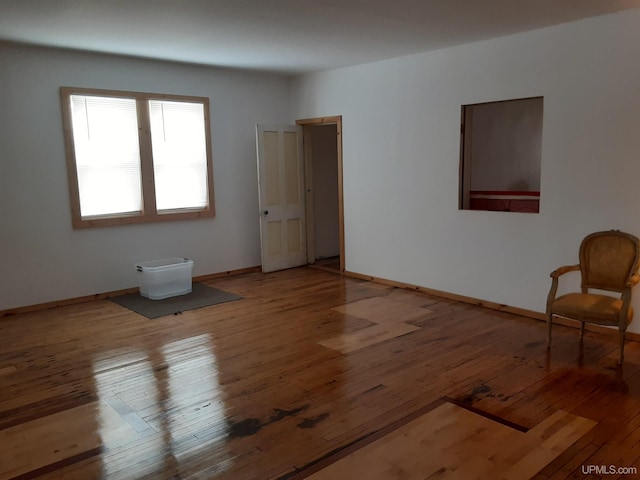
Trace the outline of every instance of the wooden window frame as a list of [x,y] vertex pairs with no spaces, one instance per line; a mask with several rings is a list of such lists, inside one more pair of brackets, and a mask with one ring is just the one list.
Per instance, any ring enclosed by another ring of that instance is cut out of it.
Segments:
[[[63,127],[73,228],[83,228],[193,219],[211,217],[215,216],[213,172],[213,162],[211,144],[211,131],[209,99],[204,97],[111,90],[72,87],[60,87]],[[133,213],[104,215],[85,217],[81,216],[79,191],[70,103],[70,95],[77,95],[136,99],[137,107],[142,196],[142,211]],[[203,208],[185,208],[158,212],[156,205],[152,147],[148,104],[149,100],[177,101],[203,104],[207,163],[207,195],[208,205]]]

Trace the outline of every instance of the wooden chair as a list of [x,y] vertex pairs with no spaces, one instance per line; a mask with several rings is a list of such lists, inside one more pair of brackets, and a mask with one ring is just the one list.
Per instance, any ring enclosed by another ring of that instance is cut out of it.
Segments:
[[[638,269],[640,245],[638,238],[628,233],[613,230],[593,233],[584,238],[581,244],[579,254],[579,264],[561,267],[551,273],[552,285],[548,295],[546,312],[548,329],[547,336],[548,349],[551,345],[552,317],[557,316],[580,321],[580,341],[583,340],[585,322],[602,325],[618,327],[620,340],[618,364],[623,363],[625,335],[627,327],[633,317],[633,310],[630,304],[632,287],[640,281],[640,276],[636,273]],[[556,297],[560,276],[573,271],[581,271],[581,293],[570,293]],[[618,297],[590,291],[597,290],[619,293]]]

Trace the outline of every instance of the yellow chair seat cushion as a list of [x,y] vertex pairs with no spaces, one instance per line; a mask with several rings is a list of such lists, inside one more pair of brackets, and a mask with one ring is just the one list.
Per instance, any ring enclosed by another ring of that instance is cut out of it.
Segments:
[[[605,295],[576,293],[571,293],[558,297],[552,304],[551,310],[554,315],[606,325],[618,325],[623,301],[617,298]],[[633,317],[633,309],[629,307],[627,322],[628,324]]]

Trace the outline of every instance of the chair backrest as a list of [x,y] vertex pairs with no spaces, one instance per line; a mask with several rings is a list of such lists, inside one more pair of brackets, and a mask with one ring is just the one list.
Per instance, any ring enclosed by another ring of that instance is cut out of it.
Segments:
[[622,292],[628,280],[638,269],[640,245],[639,239],[633,235],[615,230],[600,232],[596,232],[585,237],[580,246],[580,264],[582,276],[582,291],[592,288],[611,291]]

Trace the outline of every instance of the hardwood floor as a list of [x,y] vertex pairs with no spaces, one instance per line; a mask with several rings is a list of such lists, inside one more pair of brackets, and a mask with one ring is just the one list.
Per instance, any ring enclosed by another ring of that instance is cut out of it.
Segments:
[[[628,341],[623,368],[616,368],[617,338],[587,332],[581,349],[576,329],[554,326],[554,346],[548,353],[545,343],[545,325],[539,321],[308,268],[301,268],[270,274],[255,273],[212,280],[205,283],[245,298],[151,321],[106,299],[7,317],[0,321],[0,479],[247,479],[352,478],[357,465],[329,476],[330,469],[339,468],[347,453],[365,452],[373,439],[395,445],[403,427],[422,418],[426,423],[443,404],[463,407],[462,419],[471,412],[513,430],[486,437],[485,443],[526,434],[548,444],[554,432],[540,427],[560,415],[589,426],[554,451],[557,455],[526,474],[536,479],[601,478],[590,466],[640,467],[640,347]],[[440,443],[427,434],[421,455],[444,457],[427,446]],[[401,469],[385,479],[415,478]],[[474,447],[474,433],[459,440]],[[636,478],[619,474],[605,478]]]
[[594,426],[596,422],[560,411],[525,433],[451,403],[445,402],[436,408],[318,471],[310,476],[309,480],[325,480],[357,478],[375,479],[402,478],[440,479],[453,478],[462,480],[511,479],[517,480],[530,478]]
[[316,259],[315,263],[309,266],[310,268],[314,268],[331,272],[340,272],[340,257],[338,256],[336,257],[332,257],[320,259]]

